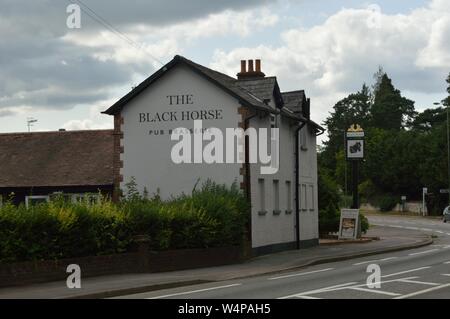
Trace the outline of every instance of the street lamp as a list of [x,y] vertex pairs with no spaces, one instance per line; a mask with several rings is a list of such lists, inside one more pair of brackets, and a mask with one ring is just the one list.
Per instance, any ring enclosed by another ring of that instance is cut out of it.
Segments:
[[[449,105],[446,106],[447,124],[447,155],[448,175],[448,195],[449,193],[448,203],[450,206],[450,137],[449,118]],[[442,103],[440,102],[434,102],[433,104],[437,106],[440,105],[442,106]]]

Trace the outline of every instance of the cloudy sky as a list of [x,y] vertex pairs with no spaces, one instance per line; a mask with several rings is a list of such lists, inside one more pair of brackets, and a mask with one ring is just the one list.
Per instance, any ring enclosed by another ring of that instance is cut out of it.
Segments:
[[[372,84],[372,76],[381,65],[404,95],[416,101],[416,110],[424,109],[445,97],[445,79],[450,71],[450,1],[446,0],[291,0],[229,0],[225,1],[185,0],[80,0],[87,6],[81,13],[81,29],[69,29],[66,24],[68,5],[76,0],[0,0],[0,132],[27,131],[27,116],[39,119],[32,130],[81,129],[112,128],[112,118],[100,113],[178,53],[197,62],[233,76],[239,71],[241,59],[261,58],[263,71],[268,75],[276,75],[283,91],[305,89],[312,102],[312,118],[321,123],[338,100],[359,89],[364,82]],[[114,28],[119,34],[99,23],[99,19]]]

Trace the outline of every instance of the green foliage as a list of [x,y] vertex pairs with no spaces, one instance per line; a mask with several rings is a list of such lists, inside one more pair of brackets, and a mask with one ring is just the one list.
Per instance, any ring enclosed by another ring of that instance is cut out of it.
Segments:
[[360,221],[361,225],[361,231],[364,235],[367,232],[370,226],[367,217],[360,213],[359,216]]
[[[362,199],[378,205],[375,201],[385,194],[390,194],[398,199],[402,195],[406,195],[409,200],[420,200],[422,187],[427,187],[434,192],[438,192],[440,188],[448,188],[447,161],[447,148],[446,123],[447,119],[446,108],[431,108],[419,113],[414,112],[414,102],[404,98],[399,90],[394,87],[391,80],[381,68],[375,76],[376,82],[373,87],[372,92],[363,90],[350,95],[336,104],[333,111],[324,123],[327,127],[329,132],[329,140],[325,142],[318,157],[320,169],[325,169],[331,172],[330,177],[336,181],[342,189],[349,188],[351,180],[350,176],[351,170],[347,169],[344,154],[343,136],[349,119],[361,125],[365,131],[365,159],[361,162],[360,179],[360,188]],[[443,105],[448,105],[450,101],[450,73],[447,79],[449,97],[443,100]],[[359,109],[354,105],[365,105]],[[387,203],[388,199],[382,200]]]
[[327,234],[330,232],[335,232],[339,231],[340,217],[339,211],[334,205],[330,204],[327,208],[319,210],[319,233],[322,234]]
[[390,211],[395,207],[398,202],[397,198],[395,196],[389,195],[383,195],[383,196],[379,198],[378,203],[377,203],[380,208],[380,210],[384,212],[389,211]]
[[413,101],[401,96],[401,92],[393,86],[392,81],[385,72],[380,75],[379,82],[374,93],[374,100],[371,109],[372,121],[371,126],[388,130],[399,130],[407,125],[414,116],[415,114]]
[[17,207],[7,202],[0,210],[0,262],[55,259],[126,252],[130,250],[136,235],[149,235],[151,242],[151,248],[157,250],[187,248],[198,248],[241,244],[244,235],[245,227],[249,220],[249,204],[236,185],[228,187],[207,181],[200,190],[196,190],[190,195],[182,195],[164,202],[158,196],[148,199],[133,190],[119,206],[104,199],[92,205],[87,202],[69,203],[63,200],[57,200],[33,206],[27,210],[24,205]]
[[318,176],[318,187],[319,209],[319,232],[322,233],[334,232],[339,230],[340,215],[339,212],[339,204],[341,200],[338,187],[337,185],[325,170],[320,170]]

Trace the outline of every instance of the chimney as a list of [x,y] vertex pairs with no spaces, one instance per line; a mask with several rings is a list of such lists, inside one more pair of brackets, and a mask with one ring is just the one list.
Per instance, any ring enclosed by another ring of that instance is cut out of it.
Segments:
[[[241,71],[237,75],[238,80],[245,79],[251,79],[264,78],[265,74],[261,71],[261,60],[256,58],[255,63],[256,69],[254,69],[254,60],[250,60],[246,61],[245,60],[241,60]],[[245,64],[248,63],[247,65]]]
[[241,72],[239,73],[243,74],[246,73],[246,62],[245,60],[241,60]]
[[57,131],[61,132],[65,132],[67,130],[62,128]]
[[250,72],[254,72],[253,61],[254,60],[248,60],[248,70],[249,74]]
[[256,64],[256,72],[261,72],[261,60],[259,59],[257,59],[255,60]]

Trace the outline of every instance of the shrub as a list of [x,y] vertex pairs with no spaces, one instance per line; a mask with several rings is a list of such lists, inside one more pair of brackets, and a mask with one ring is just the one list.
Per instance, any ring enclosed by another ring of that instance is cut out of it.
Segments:
[[151,249],[157,250],[187,248],[199,248],[240,244],[250,215],[249,205],[241,192],[236,185],[229,187],[207,181],[198,191],[193,191],[192,195],[182,195],[164,202],[157,196],[150,199],[140,196],[134,192],[121,203],[117,205],[104,199],[93,205],[87,202],[69,203],[58,199],[49,203],[39,204],[28,209],[23,205],[17,206],[7,203],[0,209],[0,262],[9,262],[33,260],[45,260],[107,254],[123,253],[130,250],[135,236],[144,234],[150,237]]
[[367,217],[360,213],[359,216],[361,227],[361,231],[364,235],[367,232],[370,226]]
[[383,195],[378,201],[378,206],[379,206],[381,211],[385,212],[390,211],[395,207],[398,201],[397,202],[397,198],[391,195]]
[[335,232],[339,231],[340,219],[340,214],[338,209],[334,205],[330,204],[329,205],[326,209],[319,210],[319,233],[322,234],[327,234],[330,232]]

